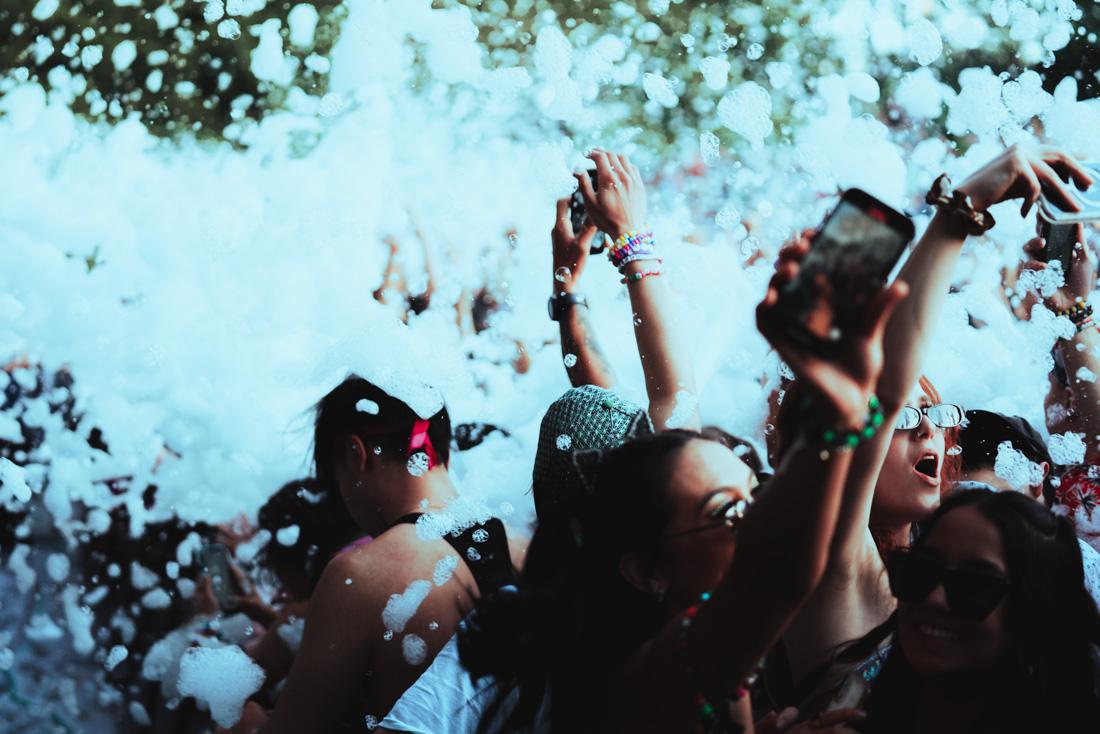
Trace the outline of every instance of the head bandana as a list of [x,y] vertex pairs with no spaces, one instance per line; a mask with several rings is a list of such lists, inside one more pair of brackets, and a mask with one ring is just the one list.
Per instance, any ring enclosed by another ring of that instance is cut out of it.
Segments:
[[408,445],[407,458],[411,458],[416,453],[422,451],[428,456],[428,468],[429,470],[440,463],[439,458],[428,434],[429,426],[429,421],[424,419],[418,419],[413,425]]

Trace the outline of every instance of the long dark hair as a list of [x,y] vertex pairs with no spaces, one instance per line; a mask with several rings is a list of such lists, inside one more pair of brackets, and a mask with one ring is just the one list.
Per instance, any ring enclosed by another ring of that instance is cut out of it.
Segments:
[[638,438],[608,452],[598,466],[594,490],[581,513],[582,545],[577,548],[570,533],[547,522],[539,526],[530,545],[520,590],[491,595],[480,601],[470,619],[460,628],[459,651],[463,664],[475,678],[493,674],[501,685],[496,699],[483,716],[479,731],[484,731],[497,716],[506,697],[518,688],[519,701],[503,724],[503,731],[521,730],[533,724],[546,691],[550,690],[550,722],[553,730],[578,731],[581,721],[592,721],[613,675],[644,641],[657,635],[666,619],[657,598],[638,590],[620,575],[620,559],[631,552],[656,557],[670,513],[665,492],[674,458],[693,440],[722,441],[717,434],[675,430]]
[[[1032,499],[1014,492],[998,493],[974,490],[958,492],[948,497],[930,519],[914,550],[919,550],[938,521],[949,512],[970,505],[998,527],[1005,550],[1005,563],[1011,583],[1007,603],[1006,649],[989,690],[996,691],[997,700],[989,700],[974,731],[981,732],[1031,731],[1071,731],[1083,721],[1100,721],[1094,646],[1100,642],[1100,613],[1085,586],[1081,554],[1073,526]],[[872,692],[862,732],[909,732],[916,718],[920,682],[898,645],[894,643]],[[840,659],[852,661],[864,656],[896,628],[896,614],[840,655]]]

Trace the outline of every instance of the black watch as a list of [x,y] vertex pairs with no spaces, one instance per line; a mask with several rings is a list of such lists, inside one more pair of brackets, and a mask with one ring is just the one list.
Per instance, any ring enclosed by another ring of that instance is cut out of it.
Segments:
[[587,308],[588,304],[586,298],[582,295],[570,293],[561,293],[561,294],[550,297],[548,301],[548,312],[550,319],[557,322],[563,318],[569,309],[575,305],[580,305]]

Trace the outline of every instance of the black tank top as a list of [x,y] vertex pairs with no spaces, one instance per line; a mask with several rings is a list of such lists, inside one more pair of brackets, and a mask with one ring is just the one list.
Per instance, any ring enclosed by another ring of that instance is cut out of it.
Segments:
[[[516,582],[516,571],[512,564],[505,527],[499,518],[491,518],[484,523],[478,523],[457,534],[450,533],[443,536],[444,540],[449,543],[470,570],[478,587],[479,595],[483,597],[505,585]],[[405,524],[415,524],[424,513],[414,512],[398,518],[390,527]]]

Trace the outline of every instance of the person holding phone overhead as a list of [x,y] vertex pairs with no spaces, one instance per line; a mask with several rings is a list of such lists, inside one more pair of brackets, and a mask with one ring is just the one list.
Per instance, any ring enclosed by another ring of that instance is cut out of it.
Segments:
[[[949,488],[953,463],[946,450],[961,420],[959,406],[943,404],[927,380],[920,380],[927,401],[911,396],[931,344],[930,336],[944,303],[956,261],[966,237],[986,231],[995,224],[987,209],[998,202],[1022,198],[1021,214],[1028,214],[1044,190],[1071,210],[1075,205],[1066,180],[1085,188],[1094,181],[1076,160],[1054,146],[1012,147],[977,171],[955,190],[945,175],[937,179],[926,200],[938,210],[897,277],[910,286],[910,295],[892,315],[884,339],[885,365],[876,387],[887,429],[856,448],[824,580],[784,635],[783,646],[791,674],[789,695],[799,700],[835,685],[843,673],[823,667],[837,646],[861,637],[888,618],[897,605],[888,588],[883,558],[887,549],[909,546],[913,524],[928,517],[938,505],[941,493]],[[806,242],[796,245],[803,252],[810,248]]]

